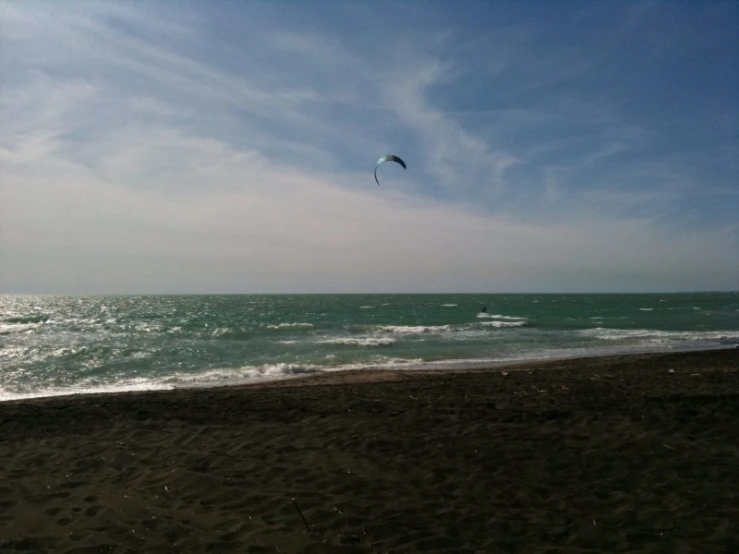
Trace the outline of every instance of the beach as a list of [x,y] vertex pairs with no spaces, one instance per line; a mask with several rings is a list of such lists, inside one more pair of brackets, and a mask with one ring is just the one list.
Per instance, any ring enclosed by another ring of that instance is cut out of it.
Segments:
[[108,553],[165,552],[341,553],[428,552],[469,553],[718,553],[739,552],[739,349],[698,352],[630,355],[518,364],[484,370],[428,371],[345,371],[245,386],[53,397],[0,403],[0,552]]

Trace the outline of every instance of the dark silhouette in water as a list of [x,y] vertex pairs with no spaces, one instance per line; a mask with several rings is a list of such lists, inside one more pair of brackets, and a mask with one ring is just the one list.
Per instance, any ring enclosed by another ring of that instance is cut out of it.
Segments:
[[486,311],[486,306],[483,306],[480,311],[483,313],[487,312]]

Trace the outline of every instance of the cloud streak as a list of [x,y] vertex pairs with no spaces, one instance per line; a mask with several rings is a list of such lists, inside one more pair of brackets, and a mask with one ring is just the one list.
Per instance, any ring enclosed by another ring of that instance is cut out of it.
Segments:
[[[7,47],[0,144],[0,268],[0,292],[162,292],[543,291],[726,289],[736,287],[739,258],[734,216],[738,200],[729,175],[735,168],[736,136],[725,136],[725,127],[702,127],[703,144],[665,137],[666,120],[656,112],[636,117],[632,108],[636,92],[623,83],[620,95],[594,85],[594,74],[633,60],[598,51],[590,56],[561,42],[554,48],[549,27],[529,13],[500,30],[515,38],[502,53],[486,50],[498,39],[460,35],[470,20],[433,19],[406,36],[372,15],[365,22],[379,40],[351,39],[330,17],[319,29],[291,20],[275,27],[272,8],[250,6],[248,33],[227,22],[239,15],[237,6],[227,6],[219,21],[204,15],[202,3],[184,4],[181,13],[135,4],[83,3],[67,11],[50,3],[9,4],[1,14]],[[393,172],[381,188],[373,184],[370,171],[377,156],[393,151],[407,159],[409,172]],[[695,97],[698,109],[724,100],[719,96]],[[727,119],[736,118],[736,106],[724,103]],[[490,59],[495,63],[487,73],[478,71]]]

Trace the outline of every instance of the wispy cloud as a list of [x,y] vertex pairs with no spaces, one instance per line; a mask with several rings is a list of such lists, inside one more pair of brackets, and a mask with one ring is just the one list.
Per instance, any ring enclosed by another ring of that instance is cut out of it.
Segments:
[[[639,97],[645,87],[618,78],[647,73],[653,66],[638,67],[638,53],[575,45],[566,34],[581,32],[573,21],[563,20],[559,31],[525,10],[499,26],[498,33],[465,33],[475,23],[456,13],[434,10],[426,23],[406,32],[370,11],[362,11],[367,37],[352,37],[330,17],[311,26],[297,16],[275,25],[277,7],[250,5],[247,26],[228,24],[245,7],[220,5],[218,18],[204,11],[204,4],[184,3],[176,12],[171,5],[80,3],[70,9],[51,2],[7,3],[2,10],[4,47],[0,134],[1,199],[0,288],[10,291],[115,291],[598,290],[725,288],[734,286],[739,258],[734,215],[739,207],[735,186],[737,138],[724,125],[737,119],[738,107],[721,93],[695,91],[696,113],[674,118]],[[370,175],[375,159],[388,151],[400,154],[410,164],[407,173],[386,167],[388,177],[378,189]],[[637,13],[614,6],[603,9],[623,23],[623,38],[654,12]],[[709,107],[722,109],[724,126],[701,123],[695,140],[681,136]],[[654,54],[669,62],[670,49]],[[615,33],[606,42],[620,46]]]

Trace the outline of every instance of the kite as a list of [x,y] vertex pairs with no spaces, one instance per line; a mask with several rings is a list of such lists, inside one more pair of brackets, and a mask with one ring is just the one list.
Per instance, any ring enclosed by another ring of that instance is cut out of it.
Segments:
[[392,161],[400,164],[403,168],[407,170],[406,164],[402,159],[397,156],[391,154],[387,154],[389,155],[382,156],[378,161],[374,171],[374,176],[377,183],[379,186],[379,182],[377,176],[377,168],[383,163],[388,161]]

